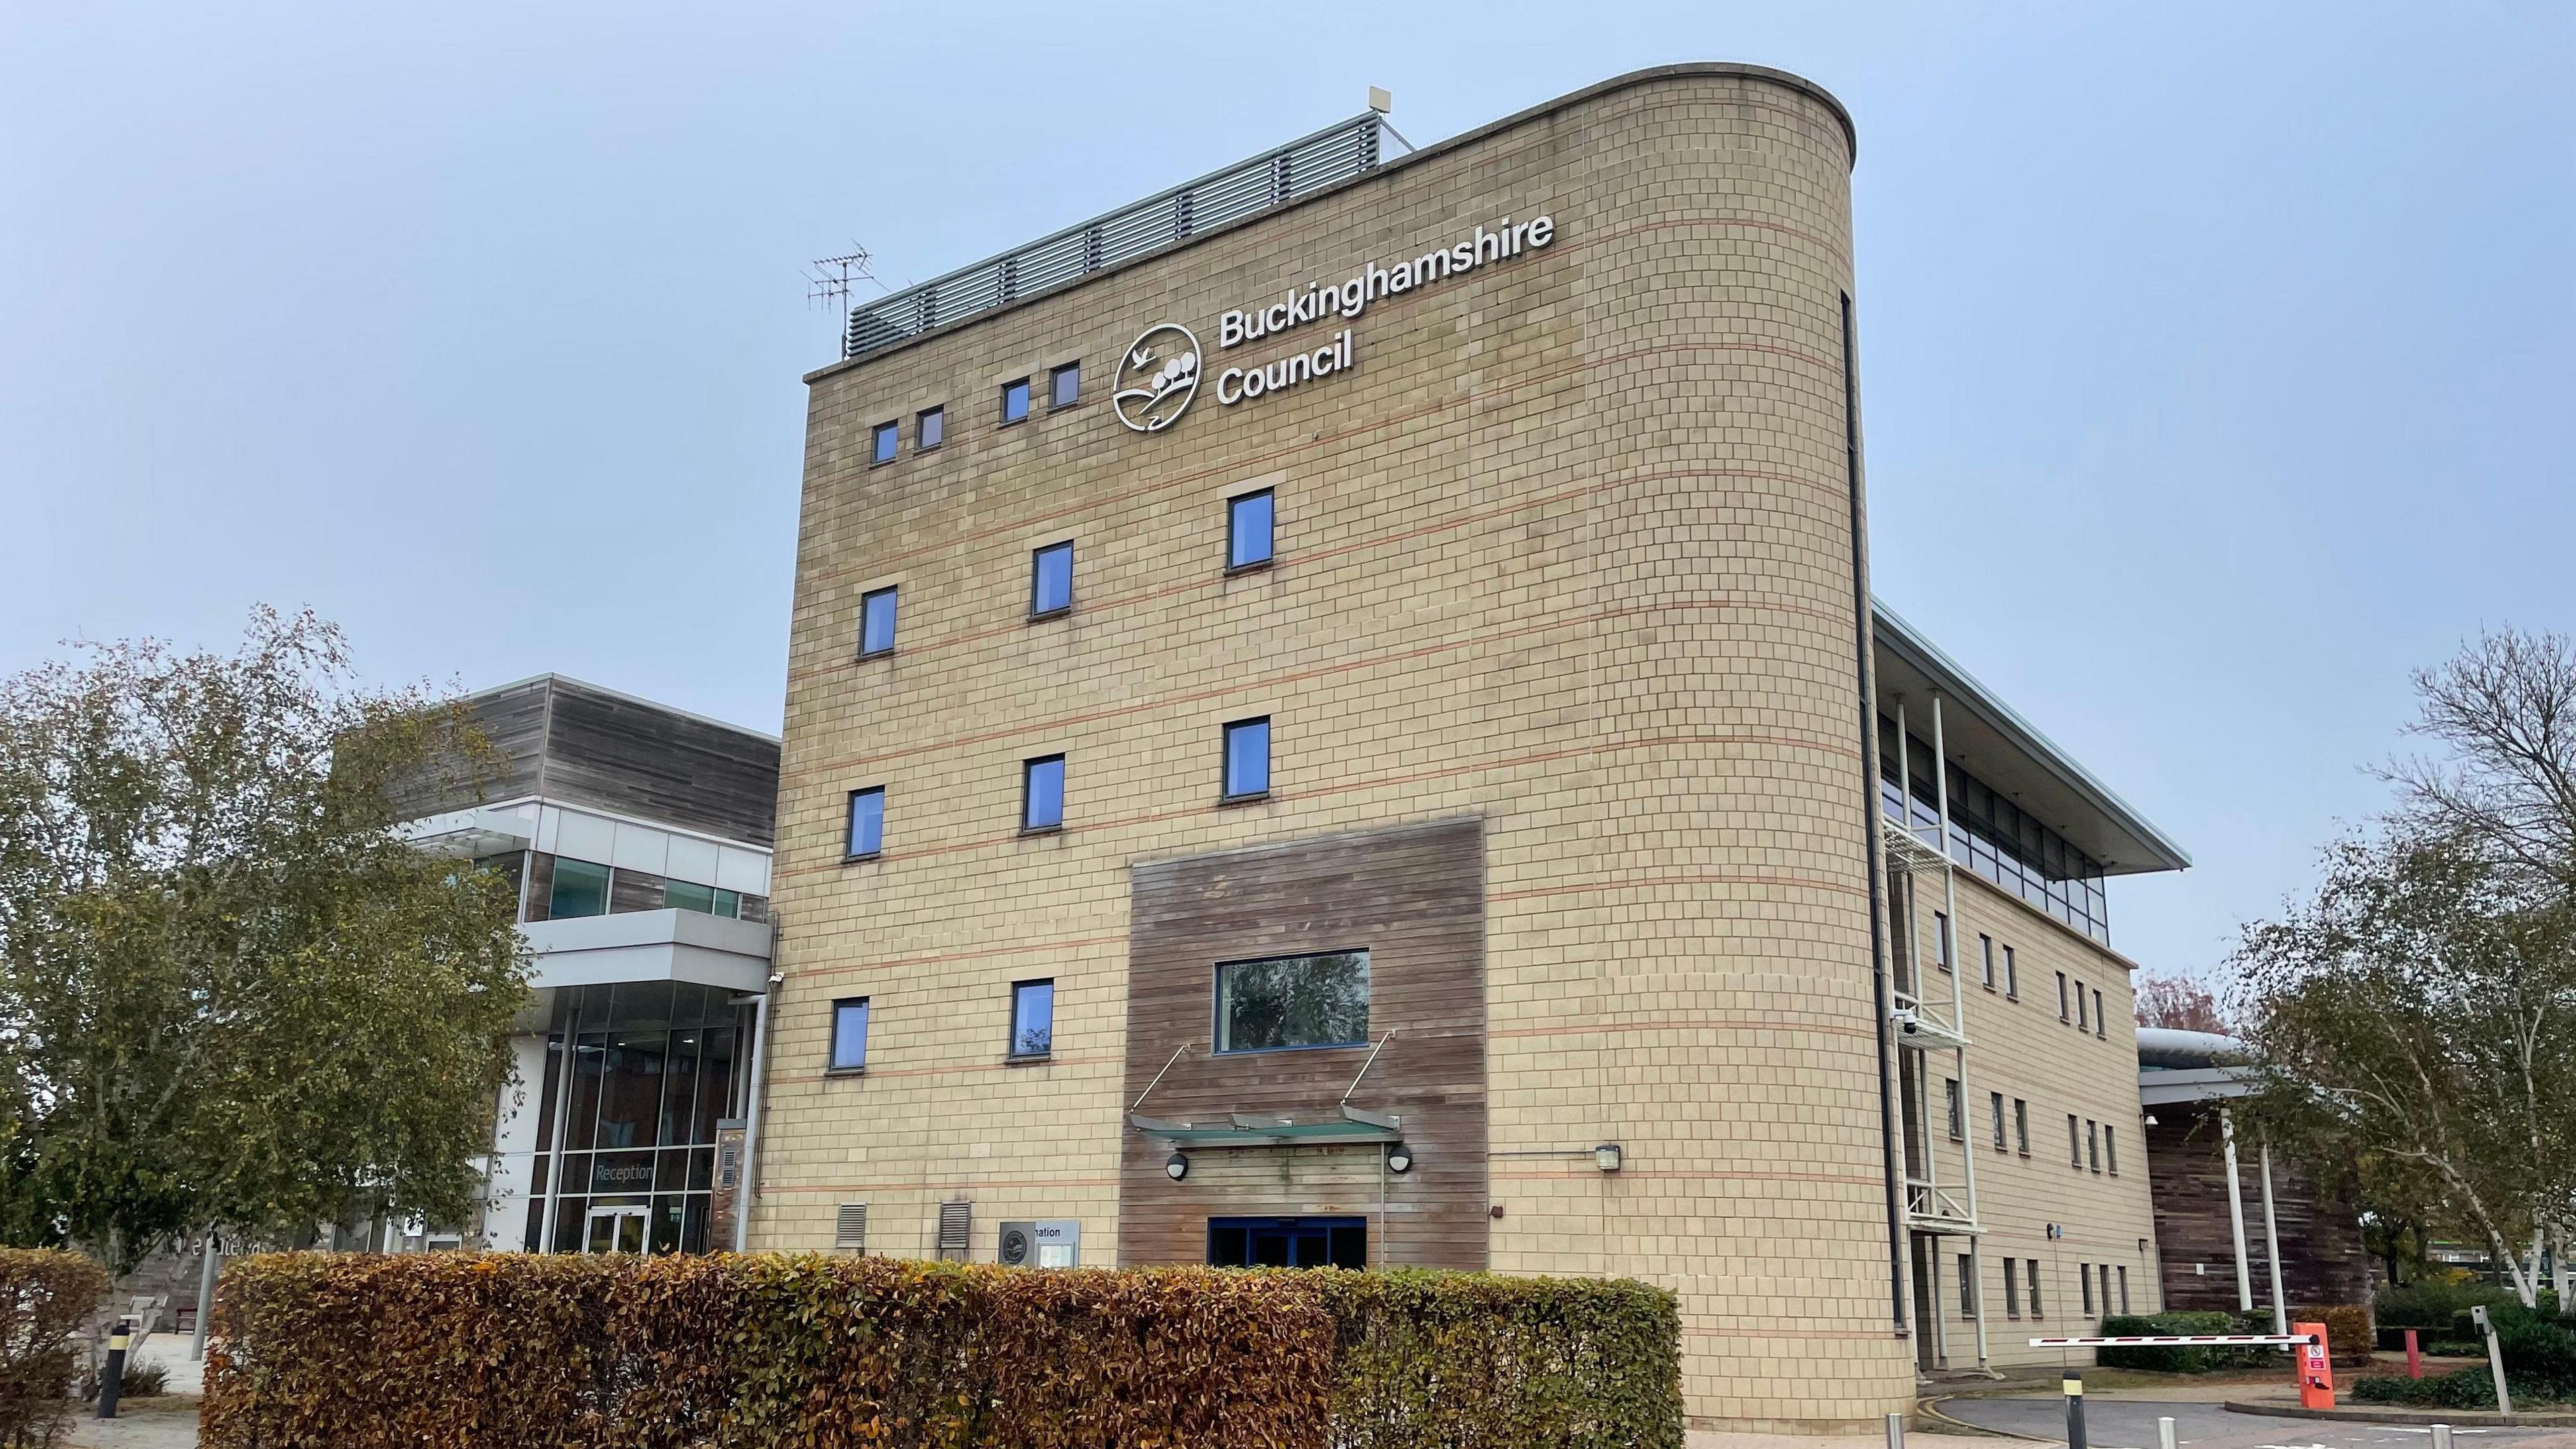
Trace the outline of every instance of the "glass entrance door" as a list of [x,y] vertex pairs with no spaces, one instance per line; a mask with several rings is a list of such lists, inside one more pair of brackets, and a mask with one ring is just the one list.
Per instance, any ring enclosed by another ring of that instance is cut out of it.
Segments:
[[648,1209],[642,1206],[592,1207],[587,1214],[584,1251],[591,1253],[641,1253],[645,1246]]
[[1366,1220],[1359,1217],[1213,1218],[1209,1218],[1208,1261],[1214,1267],[1301,1267],[1336,1266],[1358,1269],[1367,1266]]

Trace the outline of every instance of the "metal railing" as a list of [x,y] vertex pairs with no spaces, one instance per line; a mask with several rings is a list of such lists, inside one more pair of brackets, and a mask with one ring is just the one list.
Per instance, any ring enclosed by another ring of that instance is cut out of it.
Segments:
[[1095,271],[1162,250],[1239,219],[1284,204],[1372,169],[1380,162],[1382,116],[1372,111],[1047,237],[852,309],[843,340],[843,359],[863,357],[946,324],[1065,285]]

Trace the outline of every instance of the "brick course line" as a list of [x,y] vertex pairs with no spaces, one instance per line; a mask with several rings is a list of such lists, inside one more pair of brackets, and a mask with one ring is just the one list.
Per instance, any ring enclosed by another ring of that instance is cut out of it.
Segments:
[[[1820,751],[1858,759],[1858,750],[1829,741],[1803,740],[1793,736],[1747,735],[1676,735],[1575,746],[1505,758],[1275,792],[1273,800],[1314,799],[1433,780],[1515,769],[1578,757],[1692,745],[1759,745]],[[880,864],[951,856],[971,851],[1007,848],[1022,838],[1016,829],[989,836],[888,851],[867,858],[867,863]],[[1125,829],[1200,815],[1222,807],[1209,803],[1066,828],[1064,834]],[[1856,888],[1808,878],[1746,876],[1735,882],[1712,876],[1709,883],[1797,884],[1861,894]],[[813,864],[773,869],[777,879],[839,871],[854,862],[827,858]],[[1538,888],[1487,897],[1489,901],[1541,896],[1562,888]]]
[[[1733,610],[1794,612],[1826,618],[1825,612],[1727,600],[1661,602],[1621,606],[1583,615],[1558,616],[1507,629],[1483,631],[1405,649],[1187,691],[1103,709],[1000,727],[875,753],[857,753],[834,759],[786,762],[782,774],[840,773],[945,749],[992,742],[1024,734],[1056,732],[1082,725],[1235,696],[1256,695],[1290,685],[1409,663],[1434,656],[1557,631],[1585,629],[1620,620],[1672,613]],[[1858,759],[1858,749],[1844,745],[1839,752]]]
[[1124,945],[1128,938],[1124,932],[1112,935],[1069,938],[926,954],[838,966],[798,968],[791,972],[789,982],[816,980],[868,970],[916,967],[1026,953],[1043,953],[1101,945]]
[[[1399,531],[1272,559],[1269,570],[1276,576],[1308,570],[1324,562],[1538,510],[1570,500],[1591,497],[1631,485],[1702,478],[1732,478],[1807,485],[1811,480],[1757,470],[1698,468],[1635,474],[1592,482],[1517,503],[1455,515]],[[1134,607],[1222,589],[1233,577],[1222,571],[1177,583],[1081,604],[1078,611],[1086,617],[1103,617]],[[906,659],[920,659],[954,647],[1024,634],[1030,621],[1023,617],[984,628],[968,630],[902,648]],[[790,668],[790,679],[805,679],[879,664],[887,656],[840,654],[819,665]],[[1837,623],[1843,617],[1795,605],[1771,604],[1782,611],[1808,613]]]
[[1866,897],[1866,888],[1829,880],[1799,876],[1732,873],[1691,873],[1527,888],[1488,895],[1489,902],[1542,898],[1566,894],[1587,894],[1629,888],[1647,889],[1697,884],[1736,885],[1792,885]]
[[[979,1061],[931,1067],[905,1068],[869,1068],[862,1072],[846,1074],[820,1073],[793,1076],[773,1075],[770,1080],[775,1083],[804,1084],[846,1080],[851,1081],[882,1078],[913,1078],[970,1072],[1031,1070],[1038,1064]],[[1045,1065],[1058,1067],[1118,1065],[1121,1058],[1102,1056],[1098,1057],[1051,1057]]]
[[[1840,365],[1794,349],[1759,343],[1690,342],[1658,345],[1579,361],[1551,371],[1526,373],[1520,379],[1483,391],[1455,394],[1429,405],[1343,430],[1312,435],[1308,441],[1222,465],[1193,470],[1120,493],[1108,493],[1087,500],[1089,512],[1098,512],[1231,475],[1252,476],[1303,454],[1326,450],[1366,433],[1393,428],[1585,372],[1673,354],[1718,351],[1755,352],[1789,357],[1815,367],[1833,386],[1839,386]],[[891,571],[920,558],[955,553],[990,539],[1025,534],[1067,514],[1060,510],[1034,514],[913,549],[814,574],[806,586],[818,590],[848,578]],[[808,488],[808,494],[863,476],[874,465],[860,464]],[[1834,489],[1814,480],[1799,480],[1816,491],[1831,495]]]
[[1769,1031],[1850,1036],[1867,1039],[1875,1035],[1870,1030],[1851,1026],[1794,1022],[1774,1019],[1736,1020],[1702,1018],[1670,1021],[1575,1024],[1523,1028],[1489,1029],[1489,1039],[1510,1039],[1613,1034],[1676,1030],[1711,1030],[1737,1032]]
[[[1688,1181],[1755,1181],[1812,1182],[1880,1188],[1884,1180],[1877,1175],[1752,1171],[1699,1171],[1644,1169],[1622,1166],[1617,1175],[1622,1178]],[[1602,1175],[1595,1169],[1587,1167],[1558,1172],[1523,1169],[1489,1172],[1491,1179],[1517,1181],[1581,1181]]]
[[934,1181],[854,1183],[786,1184],[764,1180],[755,1186],[758,1194],[849,1192],[932,1192],[1013,1188],[1113,1188],[1119,1185],[1118,1178],[945,1178]]

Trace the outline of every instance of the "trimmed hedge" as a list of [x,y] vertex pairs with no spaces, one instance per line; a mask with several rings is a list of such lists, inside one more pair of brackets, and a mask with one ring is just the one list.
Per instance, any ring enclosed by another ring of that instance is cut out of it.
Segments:
[[[2194,1374],[2259,1365],[2281,1357],[2276,1349],[2213,1346],[2109,1347],[2096,1350],[2096,1362],[2105,1367]],[[2235,1315],[2221,1311],[2173,1311],[2154,1315],[2105,1317],[2099,1331],[2103,1336],[2176,1335],[2217,1335],[2243,1332]]]
[[[2369,1376],[2356,1379],[2350,1387],[2351,1398],[2360,1403],[2448,1409],[2497,1409],[2490,1371],[2482,1367],[2426,1377],[2420,1380],[2397,1376]],[[2518,1407],[2521,1403],[2520,1386],[2515,1384]]]
[[71,1394],[79,1364],[79,1343],[86,1325],[111,1284],[105,1269],[81,1254],[63,1249],[0,1249],[0,1446],[50,1446],[68,1423],[74,1403]]
[[[2325,1326],[2333,1364],[2338,1366],[2367,1367],[2376,1344],[2369,1307],[2356,1305],[2331,1305],[2291,1306],[2286,1313],[2290,1322],[2321,1322]],[[2270,1331],[2268,1315],[2263,1331]]]
[[1506,1279],[1473,1274],[1177,1269],[1031,1271],[890,1259],[799,1256],[632,1257],[288,1254],[239,1259],[222,1276],[200,1436],[207,1449],[614,1446],[618,1449],[819,1449],[887,1445],[967,1449],[1070,1449],[1085,1446],[1401,1449],[1520,1445],[1680,1447],[1677,1313],[1671,1294],[1629,1282]]
[[[2517,1301],[2490,1307],[2508,1384],[2517,1405],[2576,1401],[2576,1320],[2558,1316],[2553,1304],[2542,1310],[2523,1309]],[[2353,1385],[2354,1396],[2363,1402],[2425,1405],[2454,1408],[2496,1408],[2490,1369],[2480,1366],[2420,1380],[2392,1377],[2363,1378]],[[2483,1341],[2474,1344],[2474,1352],[2484,1353]]]

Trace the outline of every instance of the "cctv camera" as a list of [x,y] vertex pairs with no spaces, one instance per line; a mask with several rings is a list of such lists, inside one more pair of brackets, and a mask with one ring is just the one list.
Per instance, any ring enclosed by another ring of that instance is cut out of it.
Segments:
[[1904,1034],[1916,1034],[1921,1028],[1919,1013],[1910,1008],[1898,1008],[1891,1013],[1891,1018]]

